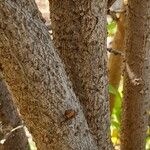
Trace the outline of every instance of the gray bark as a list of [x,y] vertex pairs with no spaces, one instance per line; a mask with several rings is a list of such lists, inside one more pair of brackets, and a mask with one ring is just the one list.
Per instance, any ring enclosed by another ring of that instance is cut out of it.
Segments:
[[[98,149],[89,130],[88,126],[80,105],[73,91],[70,83],[66,76],[63,66],[51,42],[48,31],[45,26],[41,17],[33,0],[22,0],[18,1],[4,0],[0,2],[0,62],[3,68],[3,72],[13,94],[22,116],[29,130],[33,136],[39,150],[48,150],[46,149],[57,150],[59,149],[64,150],[96,150]],[[69,114],[65,113],[69,111]]]
[[[22,121],[16,107],[15,106],[13,102],[12,96],[4,80],[4,78],[0,70],[0,111],[1,133],[1,138],[0,140],[5,140],[4,143],[1,144],[1,148],[2,146],[4,150],[12,150],[13,147],[13,150],[29,150],[30,148],[29,149],[28,137],[27,137],[24,129],[22,123]],[[21,128],[17,128],[20,126],[21,126]]]
[[82,0],[78,1],[70,0],[71,1],[66,0],[62,1],[58,0],[49,0],[50,4],[50,14],[52,26],[53,38],[54,43],[58,50],[59,54],[65,65],[66,71],[72,82],[75,93],[78,97],[83,107],[84,111],[90,130],[94,137],[99,149],[110,149],[110,134],[109,130],[110,124],[109,120],[110,116],[109,110],[109,106],[107,80],[107,69],[106,65],[107,61],[106,46],[106,21],[107,5],[107,1],[87,0]]
[[150,22],[149,18],[150,10],[150,1],[144,0],[143,1],[137,0],[132,0],[128,2],[128,12],[126,28],[126,60],[126,66],[124,84],[124,95],[122,116],[122,120],[121,143],[121,150],[145,150],[145,145],[146,133],[148,122],[148,116],[149,106],[150,100],[149,102],[150,94],[149,96],[150,90],[149,82],[150,70],[150,50],[149,52],[150,44]]

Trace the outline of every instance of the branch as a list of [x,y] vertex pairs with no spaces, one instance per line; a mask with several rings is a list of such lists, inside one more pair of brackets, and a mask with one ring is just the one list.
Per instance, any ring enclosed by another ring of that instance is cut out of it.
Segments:
[[110,48],[107,48],[107,51],[114,54],[114,55],[118,55],[125,56],[125,53],[119,50],[114,49]]

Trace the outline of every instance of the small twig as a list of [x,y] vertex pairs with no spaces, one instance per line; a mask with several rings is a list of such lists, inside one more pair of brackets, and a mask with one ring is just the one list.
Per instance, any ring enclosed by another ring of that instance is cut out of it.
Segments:
[[12,129],[11,131],[6,134],[5,135],[1,141],[0,139],[0,144],[4,144],[8,137],[15,131],[19,129],[24,127],[24,125],[19,125],[21,126],[18,126]]
[[121,51],[110,48],[107,48],[107,51],[114,54],[114,55],[118,55],[125,56],[125,53]]

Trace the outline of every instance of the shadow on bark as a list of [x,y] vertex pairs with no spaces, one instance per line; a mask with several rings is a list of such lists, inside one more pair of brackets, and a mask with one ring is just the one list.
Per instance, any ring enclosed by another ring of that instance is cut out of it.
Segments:
[[13,98],[4,80],[4,78],[1,73],[0,76],[0,124],[1,122],[0,131],[0,149],[5,150],[28,150],[30,149],[28,141],[28,137],[26,135],[25,131],[23,127],[21,118],[20,117],[16,107],[14,103],[13,102]]

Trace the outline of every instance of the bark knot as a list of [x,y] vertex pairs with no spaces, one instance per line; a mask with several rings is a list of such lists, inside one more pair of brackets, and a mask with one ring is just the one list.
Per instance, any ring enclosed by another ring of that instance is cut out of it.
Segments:
[[65,111],[64,115],[66,120],[69,120],[75,118],[75,117],[77,114],[77,112],[76,111],[72,109],[69,109]]

